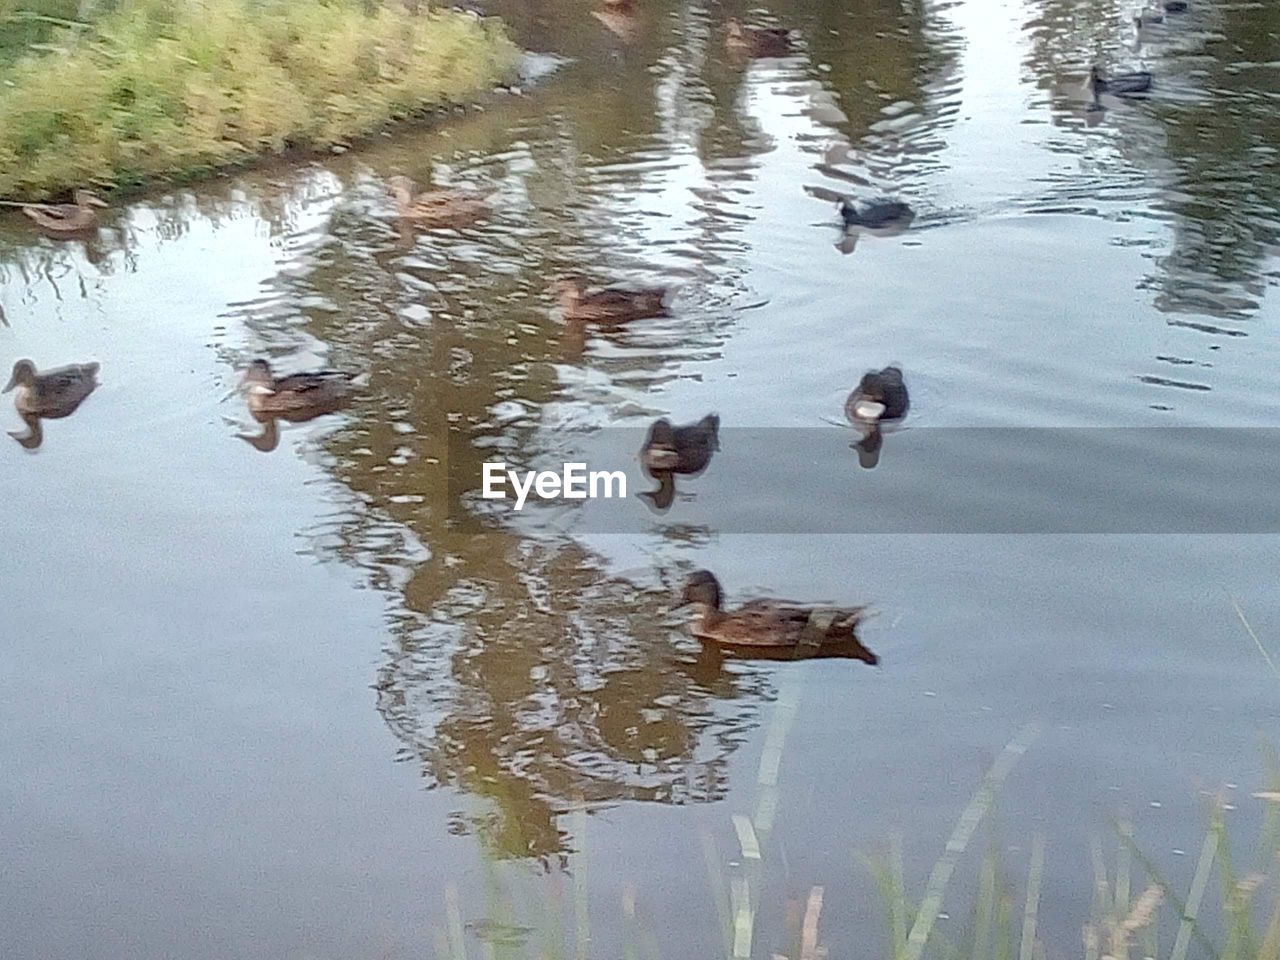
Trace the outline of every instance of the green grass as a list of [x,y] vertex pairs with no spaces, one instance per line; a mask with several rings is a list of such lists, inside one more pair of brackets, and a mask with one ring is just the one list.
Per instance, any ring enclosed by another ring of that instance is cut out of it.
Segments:
[[355,139],[444,103],[464,101],[491,87],[514,69],[518,51],[497,24],[450,12],[413,14],[397,2],[371,8],[353,0],[126,0],[88,26],[57,29],[42,43],[0,70],[0,198],[41,199],[84,185],[120,190],[163,179],[187,179],[289,148],[316,150]]
[[[1016,896],[999,862],[994,841],[981,864],[969,919],[955,943],[933,929],[951,871],[974,831],[962,825],[981,818],[993,802],[990,786],[985,783],[970,803],[918,900],[910,895],[904,882],[899,841],[892,844],[889,855],[870,864],[885,911],[889,960],[1037,960],[1077,955],[1086,960],[1187,960],[1188,956],[1213,960],[1280,960],[1280,776],[1272,756],[1269,785],[1250,799],[1263,805],[1262,828],[1250,851],[1255,861],[1245,873],[1232,861],[1222,801],[1213,804],[1191,882],[1184,892],[1167,879],[1161,868],[1137,847],[1128,824],[1118,824],[1114,868],[1109,865],[1100,845],[1093,848],[1093,894],[1090,916],[1083,924],[1082,944],[1042,943],[1037,925],[1046,850],[1042,837],[1034,840],[1023,898]],[[1206,897],[1216,876],[1217,897]]]
[[[999,787],[1037,735],[1036,727],[1028,726],[1004,749],[961,813],[920,894],[912,894],[905,881],[901,838],[892,838],[887,855],[867,860],[884,912],[884,950],[869,946],[866,955],[900,960],[1280,960],[1280,775],[1273,755],[1266,786],[1248,799],[1262,806],[1262,829],[1248,848],[1251,863],[1243,867],[1232,859],[1222,801],[1213,804],[1190,882],[1181,890],[1136,844],[1128,824],[1117,824],[1111,858],[1095,843],[1092,874],[1077,877],[1080,888],[1093,890],[1089,915],[1080,917],[1081,937],[1045,942],[1039,923],[1048,853],[1043,837],[1034,837],[1021,895],[1001,862],[994,833],[966,886],[974,891],[966,916],[944,934],[935,921],[945,909],[949,887],[982,823],[990,818]],[[587,910],[588,866],[580,848],[567,876],[544,877],[540,889],[519,898],[491,862],[484,903],[462,904],[453,888],[446,895],[444,921],[436,936],[435,960],[589,960],[595,953]],[[673,917],[661,926],[718,922],[724,934],[719,957],[735,960],[764,956],[779,960],[826,960],[820,925],[824,898],[859,895],[854,889],[832,892],[813,886],[802,903],[761,905],[759,897],[764,861],[756,843],[768,837],[771,819],[768,807],[776,782],[766,748],[755,813],[733,817],[740,847],[730,857],[737,863],[726,871],[722,852],[706,846],[711,888],[703,906],[708,918]],[[660,960],[654,922],[638,918],[636,890],[624,887],[619,923],[622,960]],[[758,927],[762,918],[772,927],[786,913],[786,928],[780,952],[761,949]],[[785,690],[769,739],[785,740],[789,709]],[[583,846],[587,818],[579,808],[572,832]],[[467,930],[479,941],[469,949]]]

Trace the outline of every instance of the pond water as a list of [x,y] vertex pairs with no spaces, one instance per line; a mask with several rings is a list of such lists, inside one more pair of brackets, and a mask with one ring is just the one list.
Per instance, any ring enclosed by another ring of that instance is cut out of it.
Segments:
[[[665,957],[724,955],[716,893],[745,878],[758,909],[754,956],[783,949],[788,902],[826,887],[819,937],[833,956],[873,955],[883,944],[882,904],[860,860],[901,834],[908,884],[917,892],[993,758],[1020,736],[1030,743],[1000,790],[995,843],[1013,875],[1024,876],[1033,836],[1048,841],[1040,926],[1051,956],[1075,953],[1092,891],[1091,840],[1114,846],[1113,819],[1131,817],[1138,844],[1185,889],[1205,827],[1205,797],[1227,789],[1233,835],[1246,843],[1260,817],[1261,741],[1277,731],[1277,682],[1240,616],[1266,645],[1280,636],[1272,429],[1280,424],[1276,286],[1280,232],[1275,8],[1207,1],[1136,36],[1125,3],[1026,0],[777,2],[768,13],[799,32],[793,56],[742,64],[725,54],[719,29],[737,5],[653,0],[615,33],[575,0],[515,0],[498,8],[526,47],[566,59],[541,82],[434,131],[408,132],[322,163],[264,170],[116,208],[95,240],[67,245],[34,240],[17,218],[0,223],[0,367],[28,355],[44,366],[98,359],[102,386],[69,418],[45,422],[39,447],[0,444],[7,549],[0,561],[0,955],[17,958],[393,958],[429,955],[455,896],[470,939],[535,937],[524,928],[588,902],[592,955],[619,956],[634,914]],[[542,465],[579,456],[634,472],[637,433],[659,414],[689,422],[714,409],[722,419],[722,453],[661,512],[638,504],[480,512],[468,484],[483,459]],[[697,566],[717,572],[733,603],[760,593],[873,606],[862,637],[882,661],[722,662],[699,651],[670,609],[681,578]],[[245,363],[259,355],[290,371],[323,364],[368,372],[371,384],[349,411],[282,429],[272,450],[232,392]],[[603,282],[678,284],[674,315],[576,339],[551,309],[549,283],[570,270]],[[413,233],[396,225],[383,185],[394,173],[497,190],[500,214],[474,229]],[[866,470],[842,421],[843,400],[865,370],[898,361],[913,391],[912,414]],[[907,198],[917,219],[898,236],[841,237],[834,207],[805,188]],[[1089,62],[1153,71],[1153,97],[1088,113],[1081,85]],[[938,924],[958,937],[975,870],[961,865]],[[741,857],[744,817],[761,840],[759,861]]]

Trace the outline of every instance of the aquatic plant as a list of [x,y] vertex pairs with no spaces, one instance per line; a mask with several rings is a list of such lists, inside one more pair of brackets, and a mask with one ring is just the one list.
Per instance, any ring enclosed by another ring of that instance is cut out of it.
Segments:
[[354,0],[181,0],[129,0],[89,25],[61,27],[49,40],[0,71],[0,197],[38,200],[86,184],[121,189],[158,179],[186,179],[292,147],[310,150],[329,149],[435,107],[472,98],[513,71],[519,51],[496,22],[453,12],[415,13],[398,3],[368,7]]

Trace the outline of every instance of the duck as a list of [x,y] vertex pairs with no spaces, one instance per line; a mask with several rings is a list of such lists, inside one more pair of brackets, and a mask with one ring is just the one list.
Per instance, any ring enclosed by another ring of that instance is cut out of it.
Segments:
[[853,201],[843,198],[838,202],[839,212],[846,228],[860,227],[873,229],[899,225],[905,225],[913,219],[914,211],[906,202],[881,197],[863,201]]
[[692,605],[691,631],[695,637],[726,648],[755,652],[787,653],[796,658],[819,656],[842,656],[860,660],[870,665],[879,664],[879,657],[862,644],[854,632],[866,613],[866,607],[839,607],[809,606],[779,599],[763,598],[751,600],[732,611],[724,611],[722,603],[722,590],[718,580],[709,570],[699,570],[688,576],[679,606]]
[[641,461],[650,474],[696,474],[705,469],[715,451],[719,449],[718,436],[719,416],[713,413],[692,424],[673,426],[667,418],[660,418],[651,425],[641,451]]
[[909,395],[900,367],[891,365],[877,371],[869,371],[863,375],[858,385],[845,401],[845,416],[854,424],[874,426],[884,421],[899,420],[906,416],[909,408]]
[[773,57],[784,56],[790,52],[792,44],[792,31],[788,28],[747,26],[735,18],[730,18],[725,25],[726,36],[725,41],[727,49],[734,53],[758,57]]
[[281,419],[290,422],[304,422],[339,409],[349,401],[355,388],[361,385],[365,377],[347,372],[327,369],[296,373],[276,378],[267,359],[258,358],[251,362],[242,377],[241,386],[250,412],[259,420]]
[[1162,7],[1165,12],[1174,14],[1187,12],[1189,8],[1189,4],[1188,0],[1163,0]]
[[493,212],[491,199],[468,191],[449,189],[436,189],[419,192],[415,181],[406,176],[398,175],[387,180],[388,193],[392,196],[398,217],[426,227],[448,227],[461,225],[483,219]]
[[1151,89],[1153,79],[1151,73],[1146,71],[1135,71],[1117,74],[1107,77],[1096,63],[1091,67],[1088,85],[1094,99],[1094,108],[1099,108],[1099,96],[1104,93],[1121,97],[1125,97],[1147,92]]
[[96,226],[98,218],[97,209],[106,208],[107,203],[91,191],[79,188],[73,195],[74,202],[69,204],[30,204],[22,206],[22,212],[33,221],[39,230],[55,238],[69,238],[86,232]]
[[650,287],[634,289],[611,287],[588,293],[586,281],[578,276],[558,280],[553,286],[562,314],[566,320],[607,324],[620,324],[639,319],[669,315],[667,300],[672,291],[670,287]]
[[1164,9],[1158,6],[1140,10],[1134,13],[1133,18],[1136,27],[1140,29],[1145,26],[1164,23]]
[[100,366],[97,362],[74,364],[39,372],[31,359],[20,359],[14,365],[11,377],[3,393],[15,391],[15,407],[20,415],[54,419],[71,415],[98,385],[96,379]]

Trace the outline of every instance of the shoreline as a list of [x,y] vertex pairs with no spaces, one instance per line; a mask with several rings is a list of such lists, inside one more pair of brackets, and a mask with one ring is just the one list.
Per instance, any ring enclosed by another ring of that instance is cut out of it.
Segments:
[[[371,14],[356,6],[323,7],[313,0],[253,12],[242,0],[209,0],[225,17],[207,27],[185,10],[161,31],[144,16],[129,15],[135,61],[119,64],[112,56],[123,47],[121,16],[109,16],[95,27],[95,35],[46,54],[25,57],[0,72],[0,200],[29,203],[49,202],[85,185],[117,198],[214,179],[272,162],[296,163],[347,152],[400,129],[429,128],[517,89],[522,53],[500,20],[451,11],[414,14],[400,7],[379,9]],[[250,69],[240,69],[236,36],[253,29]],[[50,78],[67,71],[84,73],[97,82],[50,87]],[[355,52],[351,62],[333,60],[335,47],[344,44]],[[308,34],[300,29],[318,9],[324,25]],[[128,94],[132,110],[117,109],[122,90]],[[185,55],[205,46],[204,61]],[[354,73],[365,81],[352,86]],[[141,55],[155,53],[158,63]]]

